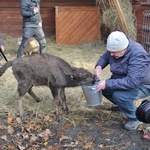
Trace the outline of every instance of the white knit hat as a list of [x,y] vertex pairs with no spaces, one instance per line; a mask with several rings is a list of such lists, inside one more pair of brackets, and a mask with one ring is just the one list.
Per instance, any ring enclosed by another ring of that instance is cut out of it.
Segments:
[[107,40],[107,47],[106,45],[107,50],[111,52],[115,52],[120,51],[126,48],[127,48],[127,47],[129,43],[129,42],[126,36],[123,32],[117,31],[112,32],[108,37]]

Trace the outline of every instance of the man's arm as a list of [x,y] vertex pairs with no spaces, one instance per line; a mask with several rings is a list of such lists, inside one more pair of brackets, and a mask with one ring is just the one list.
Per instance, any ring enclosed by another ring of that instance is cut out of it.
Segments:
[[3,52],[4,50],[4,45],[1,34],[0,35],[0,48]]
[[128,69],[127,76],[123,78],[119,79],[110,79],[106,80],[106,88],[109,89],[115,90],[120,89],[128,90],[136,87],[140,85],[142,81],[146,74],[149,62],[149,56],[145,55],[147,54],[141,53],[137,53],[136,55],[135,53],[133,57],[132,55],[130,62],[129,60]]
[[31,17],[35,15],[34,8],[30,8],[29,5],[31,5],[27,2],[29,1],[22,0],[20,1],[20,5],[21,15],[24,17]]

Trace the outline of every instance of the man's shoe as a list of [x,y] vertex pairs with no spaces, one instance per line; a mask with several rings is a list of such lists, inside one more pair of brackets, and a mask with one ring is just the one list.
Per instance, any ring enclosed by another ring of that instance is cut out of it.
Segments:
[[116,112],[121,112],[120,108],[117,106],[112,106],[110,109],[111,111]]
[[143,123],[138,120],[128,120],[130,121],[126,121],[128,122],[124,124],[124,129],[127,129],[125,130],[131,131],[137,129],[138,126],[142,124]]

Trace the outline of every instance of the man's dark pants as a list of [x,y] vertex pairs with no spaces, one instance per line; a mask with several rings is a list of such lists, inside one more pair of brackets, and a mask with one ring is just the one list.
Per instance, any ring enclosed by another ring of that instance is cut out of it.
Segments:
[[23,38],[18,50],[17,57],[18,58],[22,56],[24,51],[25,47],[30,39],[33,37],[38,41],[40,47],[39,48],[40,54],[45,53],[46,49],[46,42],[45,35],[43,31],[42,27],[25,27],[27,28],[23,28]]

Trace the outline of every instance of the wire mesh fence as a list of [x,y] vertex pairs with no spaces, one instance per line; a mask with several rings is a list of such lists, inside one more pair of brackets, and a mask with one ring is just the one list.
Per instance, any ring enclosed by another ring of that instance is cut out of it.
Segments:
[[142,44],[146,51],[150,54],[150,10],[146,10],[146,12],[145,10],[143,14],[144,18],[143,20],[142,35]]

